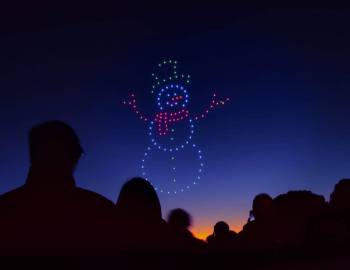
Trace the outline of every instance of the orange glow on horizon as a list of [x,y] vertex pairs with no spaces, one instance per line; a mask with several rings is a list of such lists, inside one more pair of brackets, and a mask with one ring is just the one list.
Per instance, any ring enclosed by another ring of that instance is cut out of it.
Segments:
[[[191,231],[195,237],[202,240],[206,240],[207,237],[213,233],[213,228],[214,224],[211,226],[193,226],[195,227],[191,228]],[[234,222],[229,222],[230,230],[232,230],[238,233],[239,232],[240,232],[243,226],[241,222],[242,221]]]

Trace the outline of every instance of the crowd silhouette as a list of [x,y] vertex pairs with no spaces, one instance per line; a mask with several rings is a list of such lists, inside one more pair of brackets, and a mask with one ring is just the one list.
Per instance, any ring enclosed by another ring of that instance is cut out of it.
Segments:
[[29,133],[30,168],[24,185],[0,196],[0,251],[2,255],[14,256],[67,255],[80,256],[90,255],[109,256],[116,265],[126,264],[130,267],[149,266],[168,269],[172,267],[177,268],[225,265],[253,267],[259,268],[264,264],[272,267],[273,263],[294,262],[313,259],[315,263],[325,258],[347,258],[350,240],[350,179],[344,179],[336,184],[328,202],[321,196],[308,191],[290,191],[273,198],[267,194],[259,194],[254,198],[248,220],[241,232],[233,232],[225,221],[220,221],[215,224],[213,234],[207,237],[206,241],[198,240],[190,231],[191,215],[182,209],[175,209],[170,212],[166,221],[162,217],[161,205],[156,192],[151,184],[143,178],[133,178],[124,184],[115,203],[94,192],[77,187],[73,175],[76,166],[83,151],[78,137],[70,126],[60,121],[51,121],[34,126]]

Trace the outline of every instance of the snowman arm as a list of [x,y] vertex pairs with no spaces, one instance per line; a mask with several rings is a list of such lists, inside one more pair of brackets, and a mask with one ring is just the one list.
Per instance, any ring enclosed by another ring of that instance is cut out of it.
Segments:
[[133,112],[135,112],[138,117],[142,120],[146,122],[148,122],[148,118],[145,116],[139,111],[135,97],[135,95],[133,94],[131,94],[129,100],[127,101],[123,101],[123,104],[129,106]]
[[231,99],[227,98],[224,100],[217,100],[216,95],[214,92],[212,99],[209,104],[207,108],[200,114],[194,117],[194,120],[199,120],[205,118],[209,113],[210,112],[215,109],[215,108],[220,106],[220,107],[225,105],[225,104]]

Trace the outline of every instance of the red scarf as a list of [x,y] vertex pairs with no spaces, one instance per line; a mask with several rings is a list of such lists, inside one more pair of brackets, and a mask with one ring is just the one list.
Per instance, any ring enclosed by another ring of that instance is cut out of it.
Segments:
[[188,117],[189,115],[189,111],[185,109],[183,109],[177,112],[161,112],[157,113],[155,117],[156,127],[159,135],[167,135],[169,131],[169,126],[171,123],[178,122]]

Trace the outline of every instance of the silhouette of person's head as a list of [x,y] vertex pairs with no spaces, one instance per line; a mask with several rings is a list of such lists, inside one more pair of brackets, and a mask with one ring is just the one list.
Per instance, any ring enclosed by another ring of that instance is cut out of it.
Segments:
[[350,209],[350,179],[342,179],[335,185],[334,190],[331,194],[330,197],[330,205],[336,208],[343,209]]
[[217,222],[214,226],[214,235],[217,236],[225,235],[229,233],[230,229],[229,230],[229,226],[226,222],[222,221]]
[[148,221],[157,220],[161,220],[162,217],[161,212],[161,207],[159,199],[152,185],[146,180],[142,178],[136,177],[126,182],[121,189],[117,202],[117,209],[121,215],[128,216],[134,219],[140,219]]
[[65,173],[72,173],[83,151],[78,137],[74,130],[66,123],[59,121],[49,121],[32,127],[29,134],[29,142],[30,160],[32,167],[39,168],[42,170],[65,171]]
[[256,221],[263,220],[268,220],[271,216],[273,212],[273,199],[267,194],[263,193],[256,196],[253,201],[252,209],[252,213]]
[[185,211],[185,210],[178,208],[171,211],[168,216],[168,224],[173,228],[184,230],[188,229],[191,224],[191,218],[190,214]]

